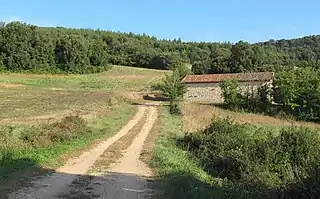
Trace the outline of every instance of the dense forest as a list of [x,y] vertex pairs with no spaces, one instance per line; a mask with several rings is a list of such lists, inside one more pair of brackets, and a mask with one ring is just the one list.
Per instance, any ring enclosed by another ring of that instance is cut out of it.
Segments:
[[178,63],[191,64],[193,72],[197,74],[212,73],[242,72],[251,71],[274,71],[286,67],[303,67],[310,66],[315,68],[319,68],[320,58],[320,36],[310,36],[298,39],[288,40],[270,41],[262,43],[251,44],[241,41],[235,44],[227,43],[183,42],[179,39],[171,40],[161,40],[144,34],[140,35],[131,33],[120,33],[107,31],[86,29],[74,29],[59,27],[54,28],[40,27],[19,22],[13,22],[9,23],[0,23],[0,70],[13,71],[21,71],[60,73],[86,73],[103,71],[107,69],[108,64],[131,66],[158,69],[168,69]]

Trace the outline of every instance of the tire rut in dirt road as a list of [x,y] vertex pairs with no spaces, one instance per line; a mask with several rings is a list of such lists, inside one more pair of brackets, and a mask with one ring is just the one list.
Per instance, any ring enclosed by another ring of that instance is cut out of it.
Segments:
[[65,189],[61,192],[60,197],[63,198],[70,198],[68,199],[76,198],[91,197],[95,197],[91,192],[92,188],[90,187],[90,183],[94,176],[104,175],[111,165],[115,164],[122,157],[124,152],[132,143],[134,139],[140,132],[148,116],[149,112],[150,111],[146,111],[142,119],[124,136],[111,145],[97,160],[94,165],[89,170],[86,175],[81,176],[74,181]]
[[84,153],[79,157],[70,161],[64,166],[60,168],[54,173],[50,175],[37,179],[32,182],[33,186],[29,187],[23,188],[14,193],[11,194],[7,197],[10,199],[22,198],[27,199],[40,199],[44,198],[47,199],[58,198],[59,192],[70,184],[81,175],[84,175],[95,162],[103,152],[115,142],[125,135],[142,119],[147,108],[140,105],[137,113],[132,120],[129,121],[127,125],[122,128],[117,134],[103,142],[93,149]]
[[[74,182],[73,186],[68,190],[68,194],[65,194],[63,198],[104,198],[111,199],[115,198],[120,199],[139,199],[148,197],[151,192],[148,188],[148,179],[152,174],[151,170],[140,159],[144,143],[157,118],[157,108],[150,106],[148,109],[148,116],[142,124],[137,125],[132,133],[136,135],[135,137],[128,134],[127,137],[131,136],[131,141],[127,142],[127,149],[117,163],[111,165],[111,168],[106,168],[104,164],[99,164],[99,163],[108,162],[109,155],[102,155],[98,161],[98,165],[92,168],[90,173],[85,177]],[[108,149],[107,151],[104,153],[108,153]]]

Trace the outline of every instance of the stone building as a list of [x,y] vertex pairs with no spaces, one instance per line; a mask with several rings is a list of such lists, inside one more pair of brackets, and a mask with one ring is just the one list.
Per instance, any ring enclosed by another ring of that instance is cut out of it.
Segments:
[[219,74],[197,75],[187,75],[183,80],[186,86],[187,91],[184,95],[184,99],[190,101],[200,102],[207,103],[223,103],[223,99],[222,92],[220,88],[220,84],[223,80],[230,79],[234,79],[238,81],[240,89],[244,93],[249,93],[256,92],[258,88],[264,85],[272,86],[272,84],[274,77],[274,72],[257,72],[255,73],[239,73]]

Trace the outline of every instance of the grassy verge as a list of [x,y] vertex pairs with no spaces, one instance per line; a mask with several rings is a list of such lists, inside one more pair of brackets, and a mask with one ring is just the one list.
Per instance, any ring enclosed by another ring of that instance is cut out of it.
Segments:
[[[8,184],[10,184],[10,188],[12,188],[11,184],[14,184],[22,178],[27,178],[31,176],[25,175],[27,171],[29,173],[31,171],[42,170],[45,168],[49,168],[53,169],[64,163],[62,160],[67,160],[68,158],[60,158],[62,155],[71,154],[84,148],[94,143],[96,140],[109,137],[118,131],[124,125],[125,125],[135,112],[135,107],[125,103],[121,103],[105,117],[99,119],[87,124],[89,130],[74,139],[70,139],[66,141],[59,142],[59,141],[53,143],[47,146],[39,147],[32,147],[25,145],[29,147],[21,147],[17,144],[24,146],[25,143],[14,143],[17,145],[10,145],[10,153],[4,153],[4,151],[0,151],[0,165],[1,163],[0,172],[0,191],[3,192],[8,191]],[[5,148],[4,143],[2,147]],[[66,126],[68,129],[70,126]],[[11,156],[9,157],[3,157],[5,156]]]
[[210,126],[201,131],[184,135],[182,118],[170,115],[167,109],[163,108],[159,118],[158,131],[159,135],[152,153],[151,165],[157,175],[153,185],[157,191],[162,189],[162,193],[156,192],[155,198],[252,198],[315,198],[319,193],[319,140],[319,130],[305,127],[283,127],[259,125],[237,124],[227,119],[223,120],[212,120]]
[[152,154],[151,165],[157,175],[154,184],[157,190],[163,190],[162,193],[156,193],[155,198],[199,198],[197,199],[206,198],[219,198],[219,195],[223,193],[216,189],[212,188],[212,183],[222,184],[224,180],[218,181],[213,178],[204,171],[201,168],[195,161],[193,161],[187,153],[176,145],[176,140],[183,136],[182,127],[182,121],[181,117],[170,115],[168,108],[162,108],[160,111],[158,126],[159,124],[159,136],[157,140]]

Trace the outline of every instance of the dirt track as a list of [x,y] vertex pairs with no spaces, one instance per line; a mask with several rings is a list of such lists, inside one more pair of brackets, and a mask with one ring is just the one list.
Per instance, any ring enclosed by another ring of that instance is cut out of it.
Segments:
[[[9,196],[9,198],[24,198],[28,199],[41,198],[49,199],[56,198],[74,198],[69,195],[70,189],[69,185],[77,182],[77,180],[85,177],[87,179],[86,186],[90,187],[87,198],[127,198],[131,199],[138,198],[145,198],[148,194],[148,190],[146,177],[151,176],[151,171],[144,163],[139,160],[144,142],[155,122],[157,118],[157,109],[152,106],[139,106],[138,112],[133,119],[114,136],[103,142],[95,148],[82,154],[80,157],[70,161],[51,175],[37,179],[32,182],[33,186],[21,189]],[[123,156],[117,163],[112,165],[111,168],[102,173],[93,176],[88,174],[89,169],[93,167],[96,161],[109,147],[130,132],[131,129],[139,123],[139,121],[143,121],[145,112],[147,115],[142,127],[135,138],[133,139],[131,144],[123,154]],[[79,190],[83,190],[80,186]]]

